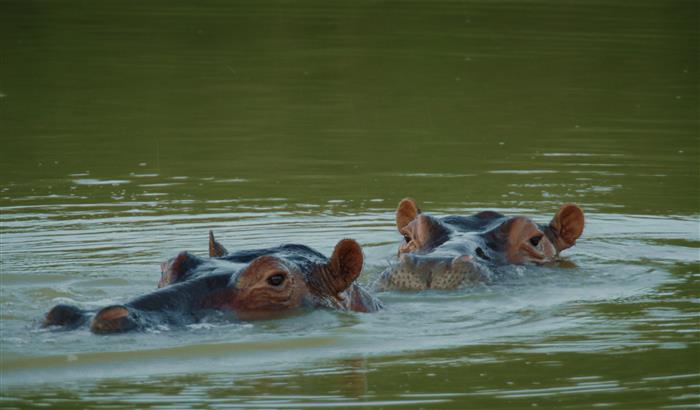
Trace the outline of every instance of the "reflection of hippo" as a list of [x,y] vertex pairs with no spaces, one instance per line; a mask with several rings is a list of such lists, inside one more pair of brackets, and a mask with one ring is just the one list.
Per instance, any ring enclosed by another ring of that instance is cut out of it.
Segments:
[[397,228],[406,240],[399,246],[399,260],[397,264],[385,270],[375,284],[377,290],[403,290],[452,289],[469,282],[486,281],[489,266],[499,266],[509,264],[542,264],[556,260],[560,252],[572,246],[583,231],[584,217],[582,210],[574,204],[563,205],[548,225],[537,224],[525,216],[508,217],[494,211],[485,211],[468,217],[452,216],[438,218],[422,214],[414,200],[406,198],[400,202],[396,215]]
[[381,308],[381,304],[354,282],[361,272],[363,261],[362,249],[355,241],[348,239],[338,242],[330,259],[304,245],[285,245],[273,248],[237,252],[225,255],[225,249],[210,235],[210,258],[200,258],[184,252],[164,264],[159,289],[123,304],[106,307],[93,314],[68,305],[58,305],[49,312],[44,321],[45,326],[55,325],[76,327],[92,318],[90,329],[98,333],[118,332],[161,324],[183,324],[196,322],[210,310],[231,311],[238,319],[249,320],[277,317],[293,311],[323,307],[348,311],[371,312]]

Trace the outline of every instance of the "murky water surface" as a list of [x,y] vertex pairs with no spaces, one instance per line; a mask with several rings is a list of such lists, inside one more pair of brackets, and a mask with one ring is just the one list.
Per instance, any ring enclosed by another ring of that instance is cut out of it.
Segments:
[[[325,2],[311,1],[96,2],[0,1],[0,349],[0,407],[229,408],[375,407],[380,408],[687,408],[700,406],[700,197],[698,121],[698,3],[693,1],[603,1]],[[338,239],[352,236],[364,246],[366,261],[362,282],[369,283],[394,258],[399,238],[393,225],[393,209],[403,196],[412,196],[434,215],[465,214],[485,209],[526,214],[545,223],[562,202],[577,202],[586,211],[587,227],[577,246],[565,253],[571,267],[513,267],[496,283],[459,291],[380,295],[388,308],[374,315],[320,311],[279,320],[245,323],[219,321],[112,336],[42,330],[37,325],[50,306],[66,302],[89,308],[122,302],[156,288],[160,262],[183,250],[205,255],[209,228],[232,250],[294,242],[307,244],[329,255]]]

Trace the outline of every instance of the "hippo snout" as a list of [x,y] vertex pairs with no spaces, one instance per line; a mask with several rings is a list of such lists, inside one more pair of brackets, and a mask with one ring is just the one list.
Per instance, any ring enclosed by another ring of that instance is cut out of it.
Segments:
[[484,282],[488,280],[488,271],[469,256],[463,255],[455,257],[433,256],[425,256],[413,254],[402,254],[398,262],[383,272],[375,285],[375,289],[379,291],[392,289],[399,290],[455,289],[466,283],[473,282]]

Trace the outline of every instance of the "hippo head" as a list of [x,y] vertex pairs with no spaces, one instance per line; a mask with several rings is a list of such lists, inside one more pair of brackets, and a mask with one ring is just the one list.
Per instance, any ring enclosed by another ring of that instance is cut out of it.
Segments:
[[583,231],[584,217],[580,208],[572,204],[564,204],[547,225],[541,225],[524,216],[509,217],[493,211],[485,211],[468,217],[454,216],[439,218],[424,214],[413,199],[407,198],[400,202],[396,214],[396,226],[403,239],[398,250],[399,262],[383,273],[376,285],[378,289],[407,289],[454,288],[467,281],[482,281],[488,276],[486,266],[495,266],[511,264],[543,264],[556,260],[560,252],[572,246]]
[[[229,311],[240,320],[271,319],[305,309],[324,307],[342,310],[373,311],[381,307],[380,303],[363,292],[353,283],[362,271],[363,253],[358,243],[350,239],[345,239],[338,242],[331,257],[327,258],[321,254],[303,245],[284,245],[280,247],[240,252],[220,257],[200,258],[184,252],[165,263],[158,290],[132,300],[122,305],[112,305],[97,311],[90,325],[91,331],[98,333],[112,333],[147,327],[159,323],[178,323],[189,320],[201,311],[214,310]],[[51,317],[61,318],[70,316],[70,312],[63,308]],[[52,320],[46,325],[61,325],[58,320]]]
[[[562,205],[548,225],[539,225],[526,216],[507,217],[497,212],[487,211],[468,217],[447,217],[441,219],[422,213],[413,199],[407,198],[400,202],[396,215],[397,228],[405,240],[399,245],[398,255],[408,253],[427,254],[440,249],[443,244],[452,251],[470,251],[483,259],[509,264],[544,263],[555,260],[561,251],[573,246],[584,229],[584,216],[582,211],[577,205],[569,204]],[[470,246],[459,246],[460,239],[464,242],[475,242]],[[500,257],[492,256],[500,253]]]
[[295,261],[280,257],[267,255],[256,258],[246,267],[236,274],[232,275],[228,286],[214,297],[211,302],[217,308],[230,309],[239,318],[246,320],[266,318],[303,308],[313,308],[319,306],[334,308],[342,308],[345,301],[344,292],[351,286],[362,270],[363,256],[361,248],[354,240],[345,239],[338,242],[330,259],[322,264],[317,261]]

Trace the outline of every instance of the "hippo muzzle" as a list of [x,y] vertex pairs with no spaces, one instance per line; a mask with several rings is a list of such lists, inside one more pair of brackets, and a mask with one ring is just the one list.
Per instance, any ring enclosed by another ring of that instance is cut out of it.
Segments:
[[439,289],[453,289],[468,283],[486,282],[489,278],[488,270],[469,256],[448,257],[440,256],[426,256],[414,254],[402,254],[397,263],[385,270],[375,284],[375,289],[379,291],[388,290],[416,290]]

